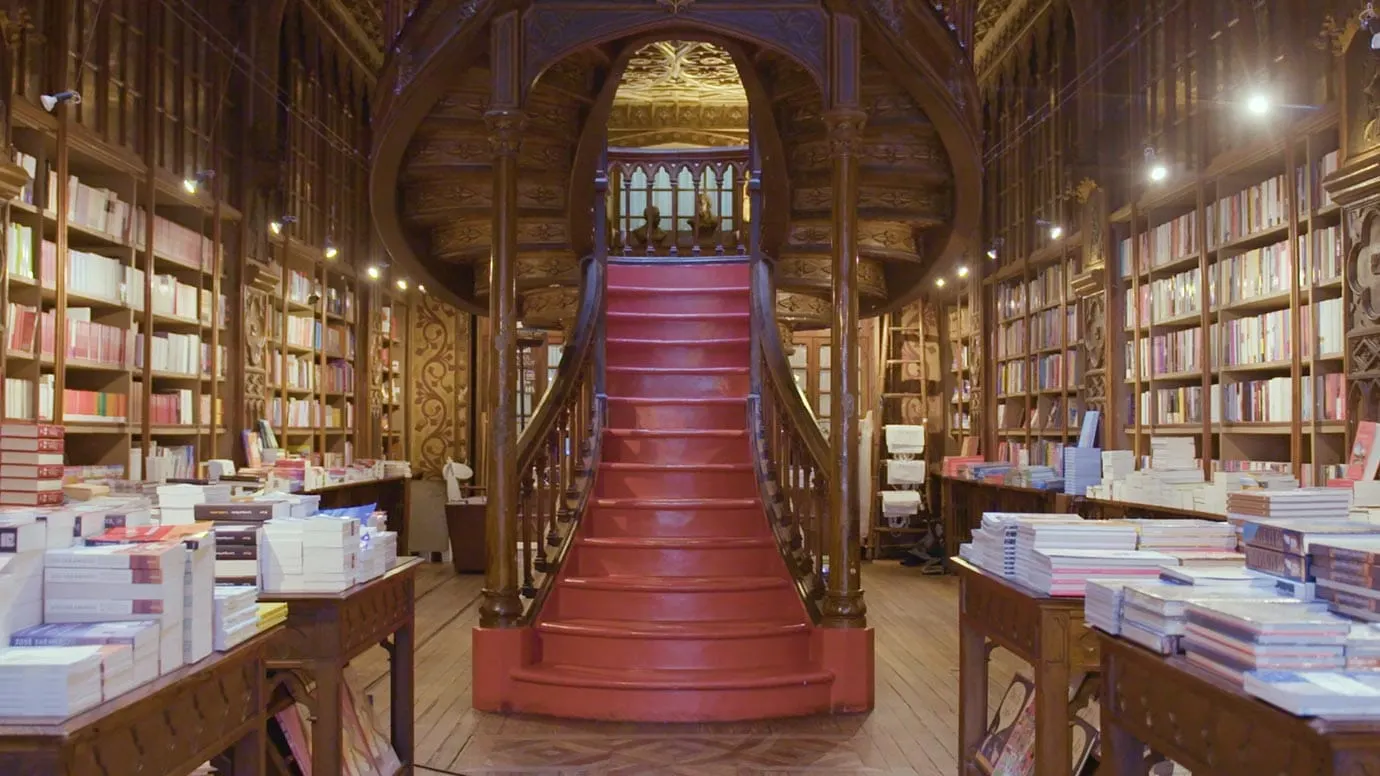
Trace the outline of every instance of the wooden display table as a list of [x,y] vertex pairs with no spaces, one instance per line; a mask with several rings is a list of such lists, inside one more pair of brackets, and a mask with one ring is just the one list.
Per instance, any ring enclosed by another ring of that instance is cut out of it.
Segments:
[[1077,509],[1079,514],[1090,520],[1139,518],[1154,519],[1183,519],[1188,518],[1222,522],[1226,519],[1223,515],[1175,508],[1165,506],[1089,498],[1077,499]]
[[972,531],[980,526],[983,512],[1056,513],[1066,511],[1069,500],[1061,493],[1051,491],[952,477],[940,476],[941,515],[943,520],[946,554],[952,558],[958,555],[959,545],[970,541]]
[[379,479],[341,483],[304,491],[305,495],[320,495],[320,509],[327,509],[360,506],[371,503],[376,504],[376,510],[387,513],[387,529],[398,534],[398,550],[400,555],[410,554],[407,502],[407,477],[389,477]]
[[1160,656],[1116,637],[1098,632],[1102,666],[1101,733],[1102,760],[1098,776],[1138,776],[1148,773],[1145,747],[1186,767],[1195,774],[1254,774],[1276,776],[1343,774],[1380,774],[1380,723],[1345,722],[1297,717],[1246,694],[1235,686],[1189,664],[1183,656]]
[[959,577],[960,682],[959,725],[962,773],[979,774],[974,758],[988,726],[988,667],[989,645],[1000,646],[1031,665],[1036,692],[1036,723],[1035,776],[1069,776],[1071,739],[1069,723],[1072,711],[1068,693],[1073,674],[1098,671],[1099,664],[1096,637],[1083,624],[1083,598],[1052,598],[981,570],[958,558],[951,558],[951,566]]
[[0,775],[14,776],[183,776],[214,757],[229,753],[233,763],[229,776],[261,776],[265,773],[266,725],[269,714],[269,691],[266,662],[273,641],[283,633],[280,626],[259,635],[225,653],[217,653],[193,665],[182,668],[65,721],[54,721],[0,718]]
[[402,765],[401,773],[410,773],[414,754],[414,652],[415,578],[421,559],[404,558],[382,576],[339,593],[260,594],[260,601],[288,603],[288,614],[283,635],[274,642],[267,662],[271,671],[299,671],[314,685],[312,702],[315,718],[312,728],[312,762],[314,774],[342,774],[341,700],[345,682],[344,670],[349,662],[376,644],[389,652],[391,696],[390,715],[391,743]]

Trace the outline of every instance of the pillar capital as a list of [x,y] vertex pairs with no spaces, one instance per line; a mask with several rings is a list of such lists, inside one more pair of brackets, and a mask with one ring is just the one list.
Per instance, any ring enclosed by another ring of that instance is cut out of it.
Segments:
[[522,135],[526,121],[526,113],[517,109],[493,109],[484,114],[485,123],[489,133],[489,140],[494,157],[514,157],[518,154]]
[[858,109],[850,108],[835,108],[826,112],[823,117],[826,125],[831,152],[835,155],[854,155],[859,151],[867,118],[866,112]]

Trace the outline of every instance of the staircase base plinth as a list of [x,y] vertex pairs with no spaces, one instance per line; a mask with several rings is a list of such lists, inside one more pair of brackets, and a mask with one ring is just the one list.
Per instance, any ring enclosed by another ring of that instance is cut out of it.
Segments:
[[875,663],[874,630],[870,628],[833,628],[815,627],[813,634],[813,651],[820,667],[832,673],[834,677],[831,687],[831,712],[836,713],[870,712],[875,706]]
[[472,633],[472,705],[476,710],[492,712],[507,712],[515,710],[512,705],[513,691],[512,675],[515,669],[537,662],[538,645],[534,629],[530,627],[506,628],[494,628],[474,627]]

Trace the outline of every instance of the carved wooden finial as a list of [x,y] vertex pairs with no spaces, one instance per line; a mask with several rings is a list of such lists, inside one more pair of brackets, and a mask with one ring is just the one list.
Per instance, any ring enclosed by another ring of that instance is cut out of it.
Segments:
[[1098,184],[1090,178],[1085,178],[1074,188],[1074,195],[1080,204],[1086,204],[1098,187]]
[[694,0],[657,0],[657,4],[669,10],[673,15],[678,14],[694,3]]

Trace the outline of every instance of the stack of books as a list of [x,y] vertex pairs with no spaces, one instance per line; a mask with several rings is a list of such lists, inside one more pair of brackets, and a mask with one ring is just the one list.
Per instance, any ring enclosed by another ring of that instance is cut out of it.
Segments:
[[1042,465],[1034,465],[1013,469],[1007,478],[1007,483],[1014,486],[1038,489],[1049,489],[1062,484],[1058,474],[1053,467]]
[[259,630],[258,590],[255,586],[232,585],[217,585],[215,589],[214,612],[214,649],[221,652],[227,651],[257,634]]
[[1181,643],[1189,662],[1239,685],[1244,675],[1257,670],[1320,668],[1341,668],[1345,666],[1344,649],[1352,624],[1312,603],[1250,600],[1190,602],[1187,607],[1185,632]]
[[1169,553],[1226,552],[1234,553],[1237,543],[1236,531],[1230,523],[1193,519],[1154,519],[1132,521],[1139,533],[1139,548]]
[[[1313,542],[1345,537],[1359,537],[1380,535],[1380,525],[1345,519],[1346,508],[1343,504],[1339,514],[1325,517],[1240,518],[1241,539],[1248,567],[1277,577],[1280,581],[1296,584],[1299,597],[1311,598],[1314,592],[1309,585],[1313,578],[1308,550]],[[1302,494],[1307,491],[1291,491]]]
[[1167,655],[1179,652],[1179,641],[1186,631],[1186,607],[1194,603],[1225,601],[1246,601],[1253,604],[1274,603],[1286,603],[1294,600],[1250,584],[1184,585],[1169,582],[1128,585],[1125,591],[1120,635],[1150,650]]
[[103,647],[82,646],[0,649],[0,717],[37,717],[68,718],[100,704],[104,700],[102,682]]
[[258,547],[261,528],[256,524],[239,524],[217,523],[214,528],[216,552],[215,563],[215,575],[217,583],[226,584],[239,584],[258,585]]
[[210,525],[202,522],[182,525],[135,528],[113,528],[99,536],[87,540],[87,546],[180,542],[185,550],[185,566],[182,576],[183,588],[183,619],[184,663],[191,664],[209,656],[213,650],[213,628],[215,572],[215,538]]
[[1113,635],[1120,633],[1126,586],[1145,580],[1133,578],[1099,578],[1087,581],[1085,590],[1084,619],[1086,624]]
[[52,623],[28,628],[12,635],[8,644],[14,647],[124,646],[130,650],[130,665],[131,689],[156,679],[160,671],[160,640],[161,630],[158,622],[151,620],[90,623]]
[[0,505],[12,505],[32,507],[61,505],[63,500],[64,448],[65,429],[61,426],[46,424],[6,423],[0,426]]
[[261,590],[274,593],[309,592],[340,592],[357,584],[358,557],[360,550],[360,522],[352,518],[342,518],[321,515],[304,519],[288,518],[274,519],[264,523],[260,537],[259,554]]
[[1125,521],[1085,521],[1075,515],[1062,519],[1030,518],[1017,518],[1014,548],[1015,575],[1019,580],[1027,577],[1032,564],[1038,562],[1034,554],[1036,550],[1135,550],[1137,546],[1137,534],[1135,526]]
[[[1315,580],[1314,595],[1327,603],[1334,612],[1370,622],[1380,621],[1380,535],[1315,538],[1307,547],[1309,568]],[[1369,523],[1362,523],[1369,526],[1379,527]]]
[[1355,719],[1373,719],[1380,715],[1380,672],[1352,671],[1288,671],[1269,670],[1254,672],[1244,677],[1243,690],[1296,716],[1339,717]]
[[275,626],[286,622],[288,613],[288,605],[284,603],[259,603],[257,607],[258,623],[258,631],[263,632]]
[[1087,582],[1100,579],[1140,578],[1153,580],[1157,577],[1162,566],[1176,564],[1177,560],[1171,556],[1150,551],[1107,549],[1076,549],[1051,548],[1032,551],[1030,560],[1023,563],[1018,560],[1017,580],[1042,594],[1058,597],[1084,597]]
[[7,643],[11,633],[43,623],[43,580],[45,555],[48,545],[47,526],[30,513],[0,514],[0,644]]
[[[1150,468],[1160,472],[1186,471],[1202,472],[1196,460],[1195,444],[1192,438],[1184,436],[1156,436],[1151,438],[1151,455]],[[1197,481],[1202,481],[1200,476]]]
[[1135,456],[1132,450],[1103,450],[1101,456],[1102,484],[1108,485],[1112,482],[1123,480],[1135,471]]
[[1079,515],[1073,514],[1000,513],[990,512],[983,514],[981,526],[973,531],[972,542],[966,556],[979,568],[1000,576],[1014,577],[1016,570],[1016,538],[1021,520],[1064,520],[1075,521],[1081,519]]
[[1380,626],[1368,623],[1356,623],[1352,626],[1345,645],[1346,670],[1380,670]]
[[155,619],[160,625],[160,674],[166,674],[184,665],[184,582],[186,552],[179,542],[109,545],[52,550],[47,553],[44,583],[44,621],[48,623],[84,623]]
[[1089,488],[1098,484],[1102,478],[1102,450],[1094,447],[1070,447],[1065,448],[1063,457],[1064,473],[1064,492],[1078,496],[1086,496]]
[[190,484],[173,484],[157,486],[160,526],[192,524],[196,521],[195,512],[195,505],[206,503],[206,490],[199,486]]

